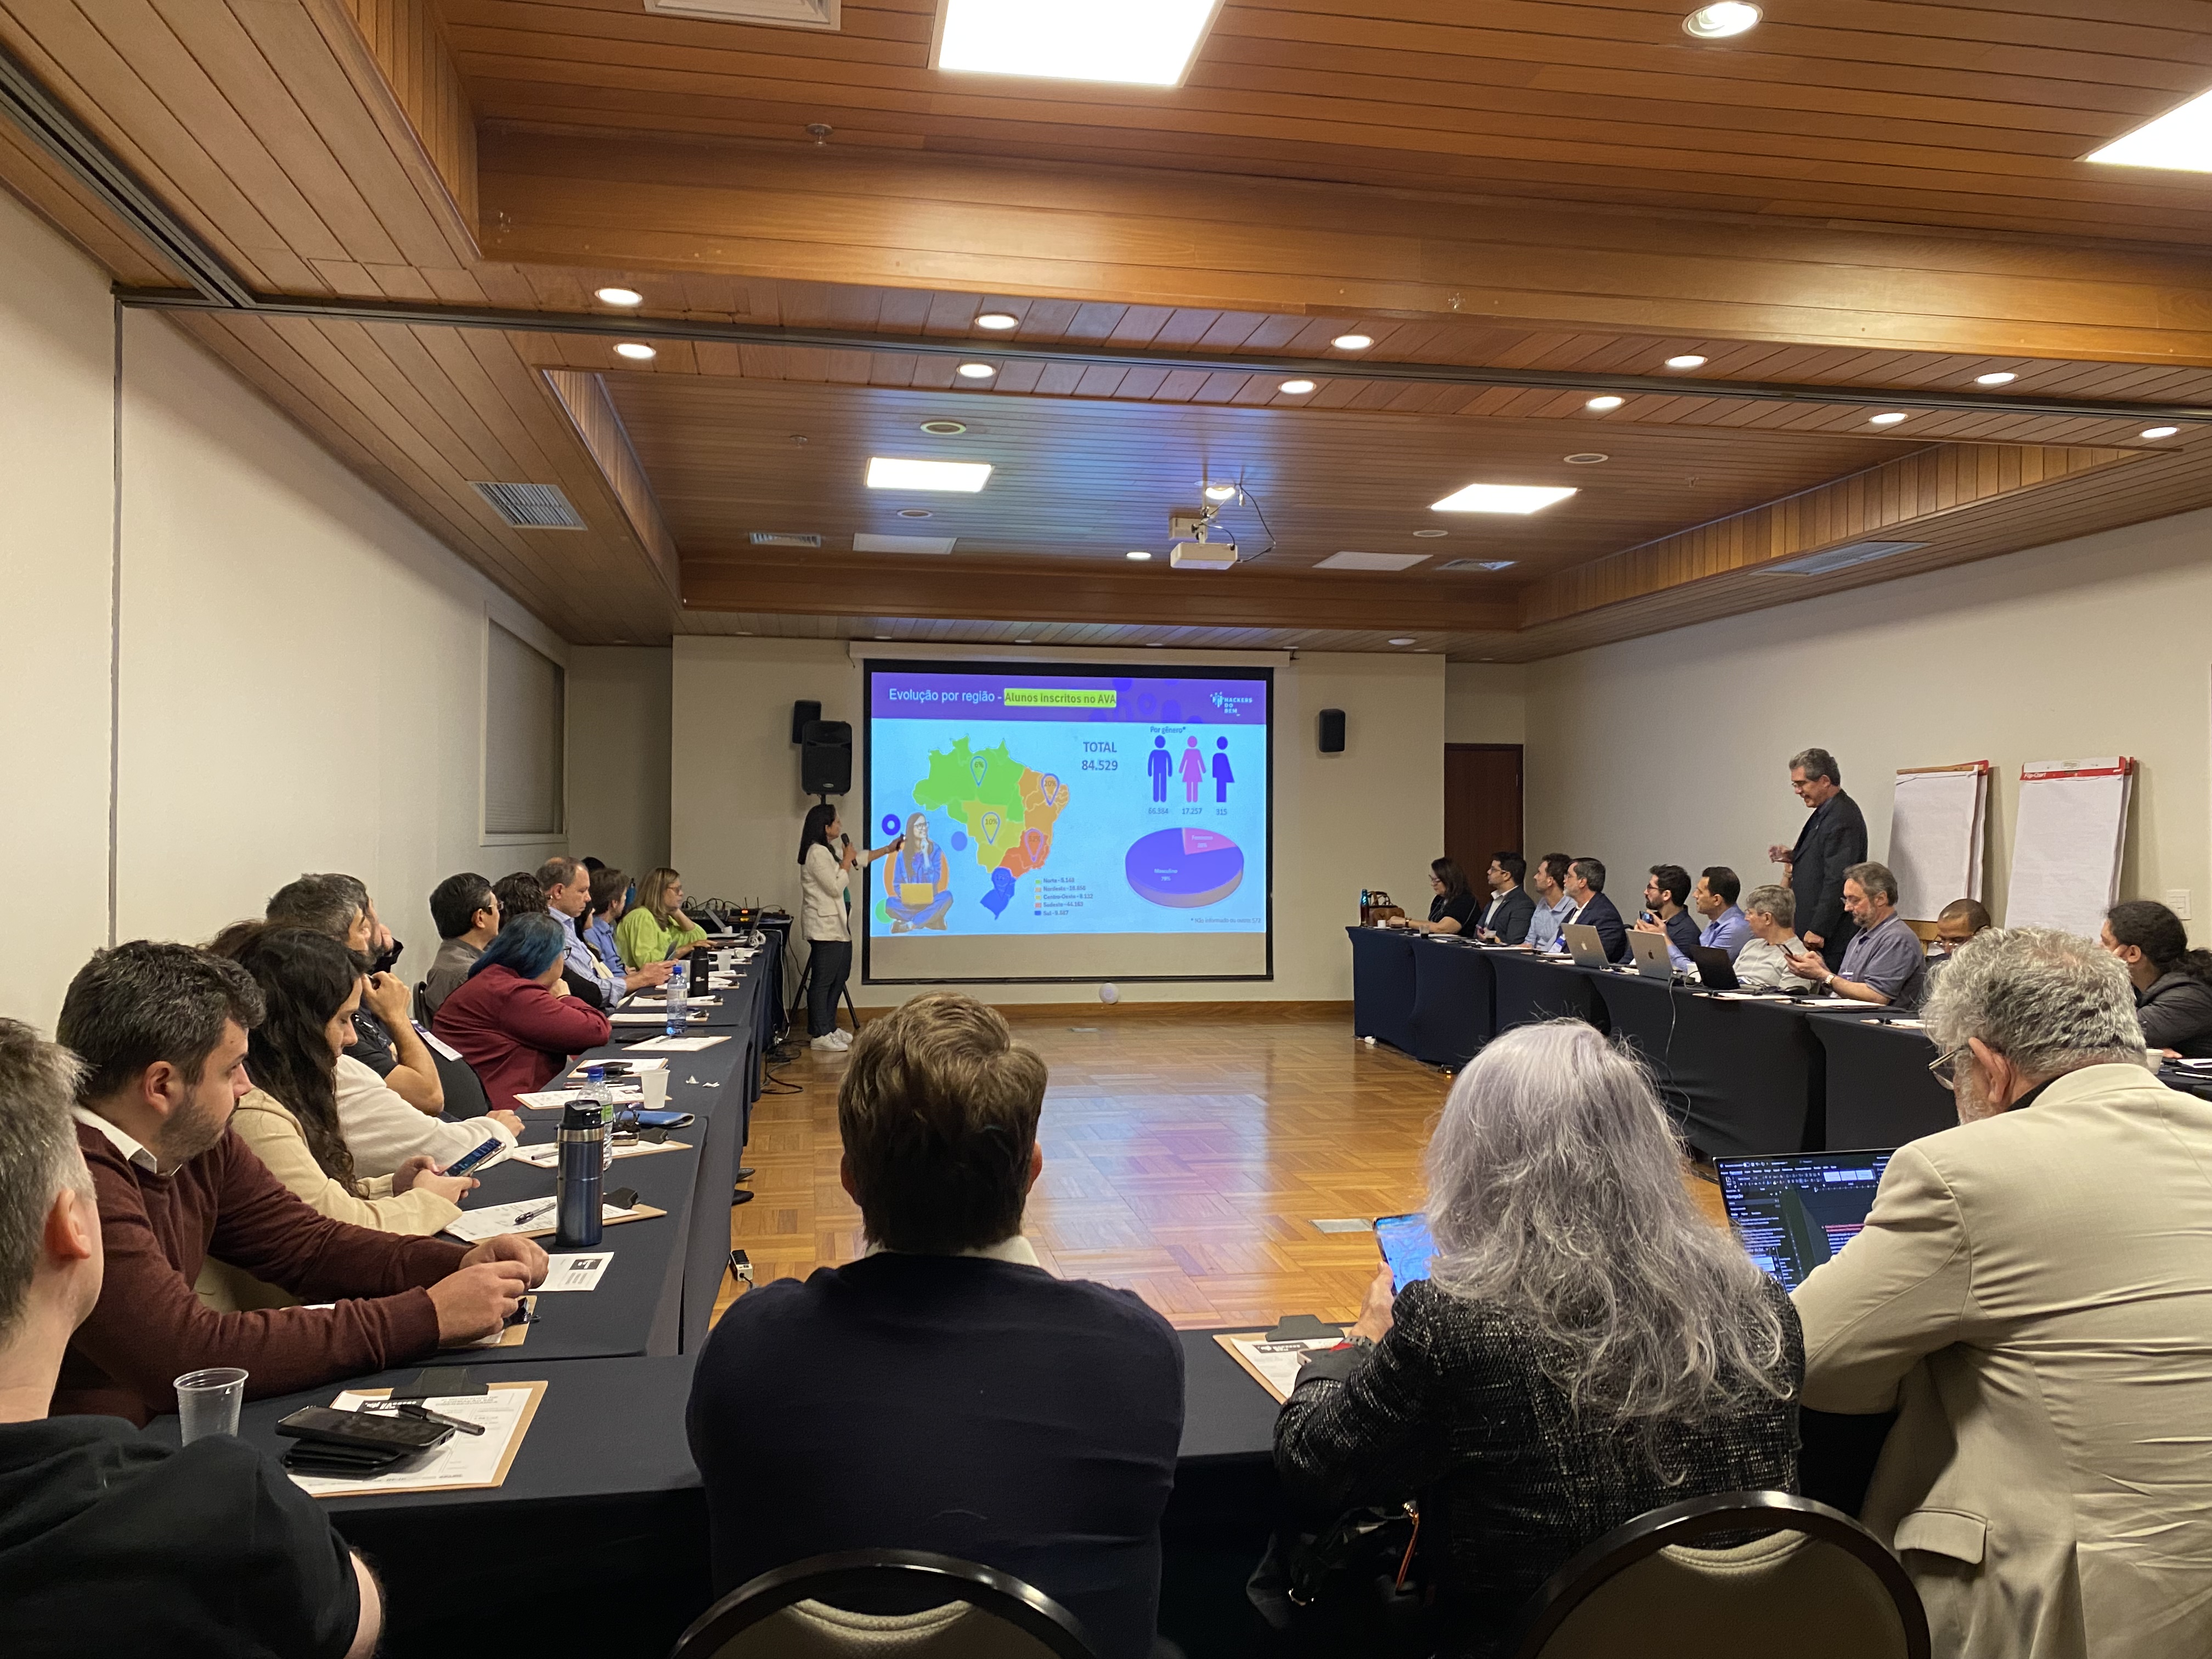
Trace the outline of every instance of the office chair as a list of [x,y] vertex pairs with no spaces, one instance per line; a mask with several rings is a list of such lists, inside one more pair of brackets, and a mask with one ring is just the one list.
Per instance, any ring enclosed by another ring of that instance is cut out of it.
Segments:
[[[1073,1616],[1037,1589],[1004,1572],[952,1558],[911,1550],[868,1549],[818,1556],[762,1574],[721,1599],[684,1633],[670,1659],[1096,1659]],[[921,1611],[886,1613],[856,1611],[852,1605],[922,1606]]]
[[[1709,1659],[1713,1655],[1786,1650],[1793,1659],[1930,1659],[1930,1638],[1923,1607],[1901,1563],[1856,1521],[1815,1500],[1776,1492],[1741,1492],[1694,1499],[1651,1510],[1601,1538],[1567,1563],[1531,1599],[1515,1659]],[[1698,1539],[1750,1530],[1765,1534],[1726,1548],[1699,1547]]]

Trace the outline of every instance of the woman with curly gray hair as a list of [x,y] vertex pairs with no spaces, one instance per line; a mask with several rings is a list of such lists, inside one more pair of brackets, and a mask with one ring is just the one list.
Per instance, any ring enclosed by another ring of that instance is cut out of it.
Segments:
[[1564,1020],[1515,1030],[1493,1042],[1456,1080],[1427,1152],[1428,1218],[1437,1245],[1430,1276],[1393,1297],[1388,1268],[1377,1275],[1347,1346],[1310,1362],[1276,1425],[1275,1462],[1293,1497],[1320,1512],[1422,1496],[1443,1519],[1443,1653],[1481,1656],[1501,1651],[1530,1595],[1583,1546],[1644,1510],[1699,1495],[1747,1489],[1796,1490],[1802,1341],[1790,1300],[1727,1234],[1700,1215],[1683,1186],[1682,1148],[1643,1067],[1583,1022]]

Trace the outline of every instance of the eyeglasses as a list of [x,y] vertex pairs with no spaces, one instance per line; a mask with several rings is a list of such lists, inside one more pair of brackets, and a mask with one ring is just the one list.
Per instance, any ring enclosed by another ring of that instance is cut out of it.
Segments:
[[1935,1060],[1928,1063],[1927,1068],[1936,1082],[1947,1091],[1955,1091],[1956,1084],[1955,1066],[1959,1059],[1968,1053],[1968,1046],[1963,1044],[1941,1054]]

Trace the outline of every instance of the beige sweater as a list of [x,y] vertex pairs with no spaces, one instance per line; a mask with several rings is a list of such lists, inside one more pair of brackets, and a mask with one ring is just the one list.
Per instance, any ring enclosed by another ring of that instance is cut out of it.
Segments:
[[[420,1186],[394,1194],[390,1174],[360,1182],[361,1196],[324,1171],[313,1155],[295,1114],[258,1087],[239,1100],[231,1125],[282,1184],[323,1216],[376,1231],[422,1237],[437,1233],[460,1213],[459,1206]],[[202,1302],[222,1311],[289,1305],[295,1299],[282,1291],[210,1257],[196,1285]]]

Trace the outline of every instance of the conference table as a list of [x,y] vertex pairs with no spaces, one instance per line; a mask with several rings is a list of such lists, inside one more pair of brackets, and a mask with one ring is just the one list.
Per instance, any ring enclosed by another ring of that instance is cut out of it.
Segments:
[[1583,969],[1565,957],[1396,929],[1352,927],[1355,1033],[1447,1070],[1461,1069],[1498,1033],[1558,1017],[1583,1019],[1642,1054],[1689,1143],[1706,1158],[1891,1146],[1956,1124],[1954,1101],[1926,1069],[1936,1052],[1917,1022],[1893,1010],[1821,997],[1712,991],[1617,969]]
[[[274,1457],[289,1447],[275,1425],[301,1407],[327,1404],[340,1389],[401,1388],[432,1367],[468,1366],[475,1382],[543,1381],[548,1385],[502,1483],[492,1488],[324,1498],[333,1523],[371,1560],[386,1587],[390,1659],[477,1650],[659,1659],[712,1600],[706,1502],[685,1439],[684,1405],[729,1256],[729,1200],[775,1020],[773,957],[763,950],[691,1032],[728,1039],[704,1051],[669,1055],[670,1109],[695,1113],[696,1125],[670,1134],[687,1149],[618,1158],[605,1178],[667,1214],[607,1227],[601,1245],[612,1259],[593,1291],[544,1295],[520,1347],[443,1352],[422,1363],[246,1404],[240,1435]],[[1264,1548],[1278,1506],[1271,1449],[1276,1402],[1206,1333],[1183,1333],[1188,1406],[1175,1494],[1164,1522],[1164,1629],[1248,1629],[1241,1585]],[[554,1172],[511,1160],[486,1170],[472,1206],[550,1195]],[[550,1140],[559,1112],[526,1112],[525,1146]],[[579,1060],[620,1057],[623,1042],[659,1036],[659,1027],[617,1027],[618,1042]],[[173,1442],[178,1419],[165,1415],[149,1431]]]

